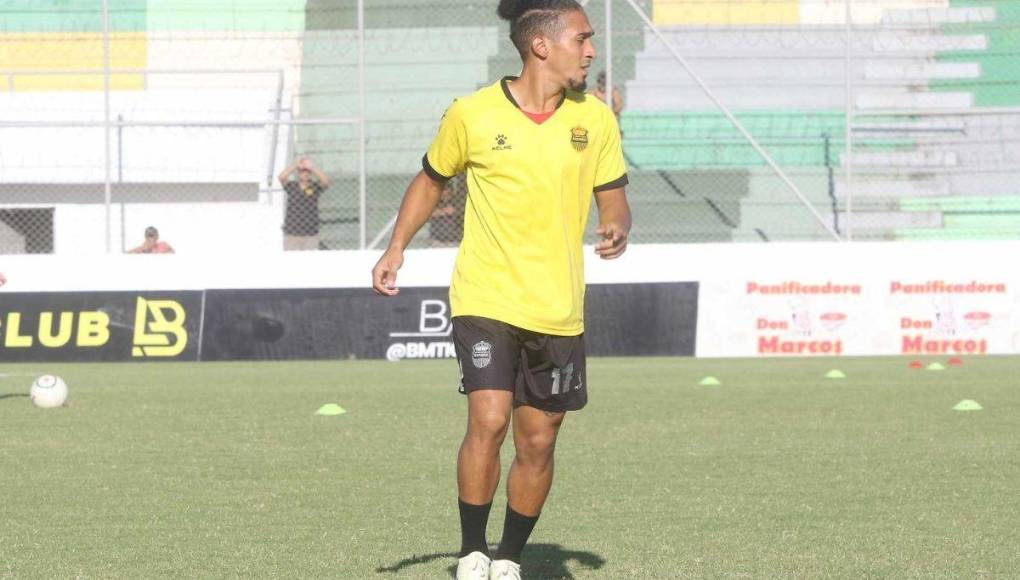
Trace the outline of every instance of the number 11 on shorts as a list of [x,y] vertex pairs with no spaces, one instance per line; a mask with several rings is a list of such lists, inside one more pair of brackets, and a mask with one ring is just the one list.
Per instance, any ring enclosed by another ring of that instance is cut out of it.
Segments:
[[555,395],[561,393],[561,384],[563,393],[569,391],[574,372],[574,366],[572,362],[564,368],[554,368],[551,373],[553,382],[552,381],[551,394]]

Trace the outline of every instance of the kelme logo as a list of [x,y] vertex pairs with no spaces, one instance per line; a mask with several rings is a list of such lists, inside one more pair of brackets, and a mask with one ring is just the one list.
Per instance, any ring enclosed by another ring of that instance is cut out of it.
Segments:
[[498,134],[495,139],[495,144],[492,148],[493,151],[497,151],[508,150],[513,149],[509,143],[509,139],[503,134]]

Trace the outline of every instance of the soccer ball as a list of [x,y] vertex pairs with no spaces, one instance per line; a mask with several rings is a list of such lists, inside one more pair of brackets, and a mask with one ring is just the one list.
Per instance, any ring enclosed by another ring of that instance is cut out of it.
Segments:
[[68,388],[64,380],[57,376],[53,375],[43,375],[36,378],[33,382],[30,389],[30,398],[33,404],[40,408],[54,408],[64,405],[68,397]]

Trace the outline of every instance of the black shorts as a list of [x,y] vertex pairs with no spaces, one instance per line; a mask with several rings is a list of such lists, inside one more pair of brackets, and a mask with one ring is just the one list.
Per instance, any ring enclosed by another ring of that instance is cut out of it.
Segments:
[[557,412],[579,410],[587,404],[587,388],[583,334],[575,336],[557,336],[530,331],[496,320],[474,316],[458,316],[453,318],[453,337],[461,375],[460,393],[483,389],[499,389],[514,392],[514,405],[530,406],[545,411]]

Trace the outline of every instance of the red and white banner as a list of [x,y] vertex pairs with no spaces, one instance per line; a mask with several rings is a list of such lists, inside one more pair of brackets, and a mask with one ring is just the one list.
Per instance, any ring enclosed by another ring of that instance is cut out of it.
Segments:
[[702,281],[699,295],[698,356],[748,356],[877,355],[1007,354],[1016,352],[1014,337],[1016,330],[1012,311],[1020,296],[1013,290],[1018,285],[999,278],[986,280],[944,279],[810,279],[776,280]]
[[1012,310],[1017,301],[1017,283],[1008,282],[1003,276],[984,280],[937,279],[925,280],[890,280],[883,292],[885,316],[876,347],[882,354],[891,349],[896,354],[916,355],[967,354],[1010,354],[1017,351],[1014,342],[1015,324]]
[[868,352],[870,346],[865,327],[870,304],[863,284],[855,280],[807,279],[801,280],[779,279],[752,279],[735,281],[705,281],[701,283],[699,295],[698,356],[795,356],[861,354]]
[[[996,259],[1019,249],[1014,243],[992,244],[862,244],[781,246],[775,249],[772,273],[758,264],[746,264],[752,275],[736,277],[707,274],[700,281],[697,357],[715,357],[883,355],[953,355],[1012,354],[1020,351],[1020,275],[1003,268]],[[738,259],[728,263],[736,273],[741,270]]]

